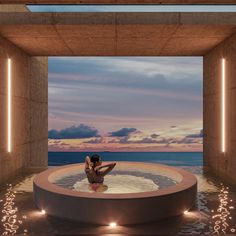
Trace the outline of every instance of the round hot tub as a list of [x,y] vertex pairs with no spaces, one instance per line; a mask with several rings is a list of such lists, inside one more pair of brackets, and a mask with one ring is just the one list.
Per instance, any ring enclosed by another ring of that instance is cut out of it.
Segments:
[[84,171],[84,164],[76,164],[53,168],[51,168],[37,175],[34,181],[34,197],[36,205],[39,209],[44,210],[49,215],[60,217],[87,223],[92,223],[106,225],[112,222],[120,225],[141,223],[158,220],[182,214],[187,210],[194,206],[196,201],[197,189],[197,181],[194,175],[181,169],[158,164],[138,162],[117,162],[115,169],[106,176],[103,185],[95,188],[91,187],[86,178]]

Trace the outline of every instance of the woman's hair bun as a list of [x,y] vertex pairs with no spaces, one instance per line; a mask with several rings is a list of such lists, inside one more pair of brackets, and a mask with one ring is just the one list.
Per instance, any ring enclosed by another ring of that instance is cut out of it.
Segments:
[[91,165],[92,167],[96,165],[95,164],[100,161],[101,161],[101,157],[97,154],[95,154],[91,156],[90,159]]

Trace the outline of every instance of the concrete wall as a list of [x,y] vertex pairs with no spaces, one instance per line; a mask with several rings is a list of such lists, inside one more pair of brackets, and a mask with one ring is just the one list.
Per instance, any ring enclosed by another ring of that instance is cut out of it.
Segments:
[[30,151],[29,162],[27,163],[29,167],[42,167],[47,166],[48,162],[48,61],[47,57],[31,57],[30,60]]
[[[0,38],[0,123],[0,185],[6,182],[6,180],[14,176],[31,167],[40,167],[47,166],[47,131],[48,133],[47,120],[48,114],[47,107],[48,91],[47,78],[47,58],[37,57],[30,57],[25,53],[4,38]],[[7,59],[9,56],[12,60],[12,141],[13,149],[11,154],[7,153],[7,84]]]
[[[211,52],[204,56],[204,97],[204,113],[203,117],[204,131],[204,143],[203,147],[204,153],[204,165],[216,174],[231,183],[236,184],[236,110],[236,38],[236,33],[216,47]],[[221,151],[221,59],[223,56],[226,60],[226,151],[224,155]]]
[[27,7],[25,5],[21,4],[13,4],[15,5],[7,4],[3,4],[1,5],[0,6],[0,12],[27,12],[29,11]]

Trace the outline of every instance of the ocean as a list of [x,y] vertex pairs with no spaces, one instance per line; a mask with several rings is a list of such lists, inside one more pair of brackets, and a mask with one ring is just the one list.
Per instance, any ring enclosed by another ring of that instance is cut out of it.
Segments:
[[[101,156],[103,161],[129,161],[144,162],[148,162],[164,164],[174,166],[203,166],[203,152],[95,152]],[[48,166],[57,166],[76,163],[83,163],[86,156],[94,153],[84,152],[48,152]]]

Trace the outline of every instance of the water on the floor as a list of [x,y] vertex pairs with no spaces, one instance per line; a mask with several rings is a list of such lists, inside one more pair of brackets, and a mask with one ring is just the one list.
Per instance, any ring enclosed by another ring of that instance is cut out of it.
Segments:
[[11,183],[6,184],[0,191],[0,207],[1,211],[0,220],[0,232],[4,235],[10,235],[19,234],[26,235],[30,234],[39,235],[49,235],[58,234],[63,235],[67,234],[71,235],[86,234],[94,235],[103,234],[139,234],[146,235],[150,234],[167,235],[188,235],[193,234],[197,235],[204,234],[213,234],[217,235],[226,234],[235,234],[236,226],[236,212],[235,208],[236,196],[236,189],[222,182],[210,175],[202,172],[202,167],[191,167],[182,167],[195,174],[198,180],[198,200],[196,208],[179,217],[175,217],[157,222],[151,222],[147,224],[124,226],[117,226],[115,229],[108,226],[99,226],[79,223],[51,217],[36,209],[33,199],[32,188],[32,181],[35,175],[34,173],[23,177]]

